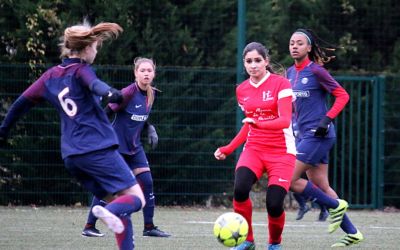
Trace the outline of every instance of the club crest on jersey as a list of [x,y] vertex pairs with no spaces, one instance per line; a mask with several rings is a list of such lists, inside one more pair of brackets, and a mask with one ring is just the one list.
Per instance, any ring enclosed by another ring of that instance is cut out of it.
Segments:
[[301,83],[303,84],[307,84],[309,80],[309,79],[305,77],[301,79]]
[[269,91],[263,91],[263,101],[270,101],[274,99],[272,95],[271,96],[271,91],[267,90]]

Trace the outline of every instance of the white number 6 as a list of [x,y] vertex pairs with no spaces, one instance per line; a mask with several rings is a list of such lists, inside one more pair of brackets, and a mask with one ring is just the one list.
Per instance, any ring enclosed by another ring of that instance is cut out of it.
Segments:
[[66,87],[58,94],[58,98],[60,102],[61,106],[67,115],[71,117],[75,116],[77,112],[77,106],[75,102],[72,99],[68,98],[63,98],[65,95],[69,93],[69,89],[70,88]]

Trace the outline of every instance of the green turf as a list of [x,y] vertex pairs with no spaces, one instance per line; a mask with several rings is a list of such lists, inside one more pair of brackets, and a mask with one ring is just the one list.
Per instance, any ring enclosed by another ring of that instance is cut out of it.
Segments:
[[[0,207],[0,249],[75,249],[117,249],[114,237],[100,222],[97,227],[107,235],[103,238],[86,238],[79,235],[86,219],[87,208],[51,207],[41,207],[37,208],[23,207]],[[217,242],[212,233],[213,221],[221,214],[231,210],[227,209],[187,208],[165,208],[157,207],[155,221],[159,228],[173,235],[169,238],[162,238],[142,237],[142,213],[133,214],[133,218],[136,234],[136,249],[143,249],[148,250],[155,249],[188,250],[197,249],[201,250],[210,249],[228,249]],[[363,233],[366,239],[360,244],[350,248],[354,249],[400,249],[400,213],[386,213],[378,211],[349,211],[349,216]],[[330,245],[340,238],[343,234],[340,229],[331,235],[326,232],[328,222],[317,222],[318,211],[312,211],[306,214],[303,220],[295,221],[296,211],[287,211],[286,224],[283,236],[283,249],[330,249]],[[257,249],[265,249],[267,235],[265,210],[255,210],[253,220]]]

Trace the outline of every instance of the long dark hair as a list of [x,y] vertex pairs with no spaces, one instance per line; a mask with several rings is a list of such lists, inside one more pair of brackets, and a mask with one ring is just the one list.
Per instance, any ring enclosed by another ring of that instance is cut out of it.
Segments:
[[[329,62],[330,61],[336,57],[333,55],[328,55],[328,53],[331,53],[337,49],[338,47],[324,40],[317,36],[315,32],[310,29],[299,28],[293,33],[300,33],[306,36],[308,42],[311,46],[311,50],[308,54],[309,58],[313,61],[322,65]],[[329,47],[323,47],[321,44],[327,45]]]
[[[243,50],[242,56],[243,58],[244,59],[247,53],[251,51],[256,50],[258,54],[259,54],[266,60],[270,61],[269,50],[262,44],[258,42],[252,42],[248,44],[247,44]],[[272,73],[275,73],[271,67],[270,64],[270,63],[266,66],[266,69]]]
[[278,63],[272,61],[269,54],[269,50],[262,44],[258,42],[252,42],[248,44],[247,44],[244,49],[242,55],[243,59],[244,59],[247,53],[251,51],[256,50],[264,59],[268,59],[269,61],[268,65],[266,67],[267,70],[272,73],[277,74],[284,76],[286,76],[286,71],[284,66]]

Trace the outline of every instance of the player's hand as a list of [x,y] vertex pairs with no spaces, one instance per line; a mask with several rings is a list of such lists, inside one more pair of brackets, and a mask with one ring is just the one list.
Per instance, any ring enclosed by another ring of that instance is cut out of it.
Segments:
[[256,124],[256,121],[252,118],[247,117],[243,119],[242,122],[243,123]]
[[111,88],[108,93],[108,101],[111,103],[122,103],[123,99],[123,97],[121,91],[114,88]]
[[215,159],[216,158],[218,160],[224,160],[226,159],[226,155],[221,152],[219,148],[214,152]]
[[314,136],[317,137],[324,137],[328,134],[329,130],[330,124],[332,121],[332,119],[327,116],[323,117],[325,118],[322,118],[318,125],[317,129],[315,131]]
[[153,125],[149,124],[147,128],[148,143],[150,144],[152,149],[154,150],[157,147],[158,143],[158,136],[155,127]]

